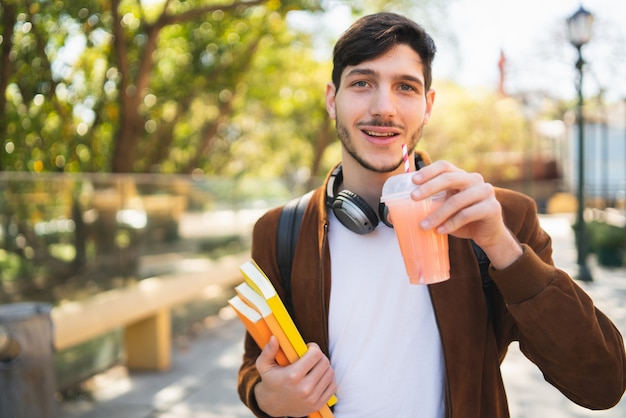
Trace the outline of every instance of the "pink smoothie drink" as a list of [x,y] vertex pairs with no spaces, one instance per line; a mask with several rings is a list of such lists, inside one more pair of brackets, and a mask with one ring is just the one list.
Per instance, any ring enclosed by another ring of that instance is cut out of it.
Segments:
[[436,195],[422,200],[416,201],[410,197],[411,190],[416,187],[411,180],[413,173],[406,173],[389,178],[383,189],[383,195],[380,200],[387,206],[399,244],[409,279],[412,284],[429,284],[443,281],[449,278],[448,236],[444,234],[439,234],[432,230],[425,231],[418,225],[424,218],[438,208],[445,201],[445,194]]

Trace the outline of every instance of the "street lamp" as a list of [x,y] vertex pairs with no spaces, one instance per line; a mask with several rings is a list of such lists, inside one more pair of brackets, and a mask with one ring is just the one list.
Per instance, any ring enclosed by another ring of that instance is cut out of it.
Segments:
[[584,217],[585,202],[584,187],[584,130],[583,107],[583,68],[584,62],[581,51],[582,47],[590,40],[593,21],[593,15],[581,6],[572,16],[567,19],[569,42],[577,49],[578,55],[578,59],[575,65],[578,72],[577,88],[578,92],[577,120],[578,128],[578,188],[577,192],[578,202],[576,232],[578,257],[577,261],[579,266],[578,279],[584,281],[588,282],[593,280],[589,269],[587,265],[587,246],[586,227]]

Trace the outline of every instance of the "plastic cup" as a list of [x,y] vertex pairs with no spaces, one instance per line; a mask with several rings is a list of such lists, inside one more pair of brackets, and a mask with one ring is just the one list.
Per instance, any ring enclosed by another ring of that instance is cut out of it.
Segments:
[[446,196],[445,192],[440,193],[418,201],[412,199],[409,194],[416,186],[411,179],[415,172],[410,172],[392,176],[384,183],[381,200],[387,207],[399,244],[409,279],[411,284],[430,284],[440,282],[449,279],[450,264],[449,266],[448,238],[447,234],[439,234],[432,230],[425,231],[418,225],[424,218],[443,204]]

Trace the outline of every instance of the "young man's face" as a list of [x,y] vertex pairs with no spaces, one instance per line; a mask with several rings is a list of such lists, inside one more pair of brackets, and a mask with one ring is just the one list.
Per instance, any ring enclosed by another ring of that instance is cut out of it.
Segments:
[[330,116],[336,120],[337,131],[345,152],[344,159],[351,158],[366,169],[377,172],[386,173],[396,170],[402,163],[401,145],[406,144],[409,150],[413,149],[421,137],[422,129],[429,119],[435,95],[434,91],[425,91],[423,69],[420,56],[407,45],[399,44],[378,58],[345,68],[342,74],[339,88],[331,83],[327,86],[326,97],[326,105]]

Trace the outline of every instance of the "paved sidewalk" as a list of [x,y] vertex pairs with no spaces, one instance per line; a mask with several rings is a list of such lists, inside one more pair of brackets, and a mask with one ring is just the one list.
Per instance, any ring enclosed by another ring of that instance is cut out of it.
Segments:
[[238,320],[229,314],[230,310],[223,310],[227,314],[194,339],[185,350],[175,350],[170,370],[162,373],[154,372],[136,373],[128,374],[124,368],[119,368],[98,377],[94,383],[97,389],[94,393],[94,400],[72,401],[60,403],[59,418],[240,418],[249,418],[254,417],[239,400],[236,393],[237,372],[243,351],[242,340],[244,329]]
[[[235,391],[237,371],[242,353],[243,328],[229,309],[224,309],[221,319],[191,342],[187,350],[177,350],[174,355],[171,370],[163,373],[133,373],[129,376],[122,367],[97,378],[93,401],[80,401],[64,402],[59,405],[59,418],[251,418],[252,416],[240,402]],[[609,411],[588,411],[575,405],[544,381],[540,371],[519,352],[517,345],[513,343],[502,368],[513,418],[534,418],[538,417],[567,418],[589,417],[616,418],[626,417],[626,399]],[[593,284],[579,283],[592,297],[598,307],[611,317],[621,331],[626,335],[626,269],[611,270],[598,267],[590,258],[590,268],[594,278]],[[553,238],[554,258],[557,265],[572,275],[576,273],[576,253],[571,226],[572,218],[565,215],[541,216],[542,225]]]

